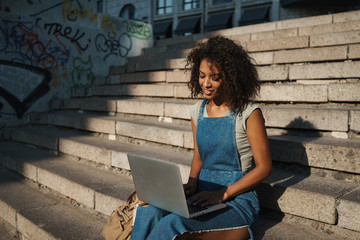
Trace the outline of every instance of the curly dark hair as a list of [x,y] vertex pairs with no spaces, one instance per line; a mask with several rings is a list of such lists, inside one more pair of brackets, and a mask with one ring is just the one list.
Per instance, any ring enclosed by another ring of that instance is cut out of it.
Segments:
[[208,39],[207,42],[198,44],[198,46],[193,49],[188,56],[185,68],[191,71],[191,77],[188,86],[190,88],[192,97],[197,97],[202,91],[199,82],[199,70],[201,61],[205,59],[215,65],[219,70],[222,81],[221,88],[221,93],[226,103],[231,110],[238,113],[243,111],[251,100],[258,94],[260,88],[260,84],[255,66],[251,63],[251,59],[241,45],[236,43],[232,40],[221,36],[216,36]]

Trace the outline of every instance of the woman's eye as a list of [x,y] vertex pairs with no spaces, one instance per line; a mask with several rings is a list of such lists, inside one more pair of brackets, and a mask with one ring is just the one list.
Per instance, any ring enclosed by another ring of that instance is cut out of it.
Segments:
[[203,75],[198,76],[203,79],[204,78],[206,77]]
[[211,78],[215,81],[217,81],[221,80],[219,76],[213,76],[213,78]]

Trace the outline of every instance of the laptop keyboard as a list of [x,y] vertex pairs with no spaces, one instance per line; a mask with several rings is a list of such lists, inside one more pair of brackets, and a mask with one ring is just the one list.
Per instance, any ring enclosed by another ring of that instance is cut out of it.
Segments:
[[207,207],[199,206],[195,206],[188,204],[188,209],[190,214],[194,213],[207,209]]

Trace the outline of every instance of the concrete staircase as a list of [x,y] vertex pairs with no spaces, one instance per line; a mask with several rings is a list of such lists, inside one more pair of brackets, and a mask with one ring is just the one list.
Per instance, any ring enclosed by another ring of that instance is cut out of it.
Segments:
[[185,56],[196,43],[214,34],[221,34],[239,41],[249,52],[254,59],[262,82],[261,93],[257,100],[265,116],[274,166],[272,176],[257,187],[263,210],[255,226],[256,239],[360,239],[360,32],[360,11],[262,24],[158,41],[153,48],[145,49],[142,56],[129,58],[127,66],[114,66],[107,78],[96,78],[92,88],[75,88],[70,99],[55,99],[52,103],[52,111],[47,113],[33,113],[28,126],[4,129],[0,146],[0,162],[2,166],[0,181],[0,233],[6,230],[7,239],[101,239],[100,232],[110,213],[134,190],[126,157],[126,153],[134,153],[174,162],[179,164],[185,181],[189,172],[193,145],[188,108],[198,100],[189,99],[189,91],[186,85],[188,74],[183,72]]

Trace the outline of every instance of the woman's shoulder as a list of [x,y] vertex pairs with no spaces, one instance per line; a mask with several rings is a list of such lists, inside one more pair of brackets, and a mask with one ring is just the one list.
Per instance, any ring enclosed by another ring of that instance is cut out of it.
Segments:
[[237,118],[238,123],[241,123],[241,125],[246,131],[246,122],[249,117],[256,109],[260,109],[261,111],[260,106],[253,102],[249,102],[251,103],[248,103],[246,107],[245,107],[243,111],[238,113]]
[[202,104],[204,100],[200,100],[195,103],[196,104],[191,105],[189,109],[189,113],[195,124],[196,125],[197,125],[197,121],[199,112],[200,110],[201,104]]
[[247,118],[249,117],[254,110],[259,109],[260,109],[259,105],[253,102],[250,102],[246,107],[243,112],[243,113],[241,114]]

